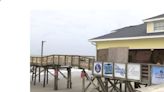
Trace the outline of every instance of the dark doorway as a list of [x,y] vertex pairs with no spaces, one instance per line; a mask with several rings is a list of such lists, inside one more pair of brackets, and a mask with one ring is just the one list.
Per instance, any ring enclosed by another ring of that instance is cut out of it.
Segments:
[[153,49],[155,50],[147,49],[138,49],[140,50],[136,49],[132,49],[134,50],[129,50],[129,62],[134,63],[143,63],[158,64],[156,63],[164,64],[164,49]]

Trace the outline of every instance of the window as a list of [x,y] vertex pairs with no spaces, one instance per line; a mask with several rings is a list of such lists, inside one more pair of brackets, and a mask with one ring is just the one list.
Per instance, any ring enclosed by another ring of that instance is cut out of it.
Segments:
[[154,31],[164,31],[164,20],[162,21],[160,21],[154,22]]

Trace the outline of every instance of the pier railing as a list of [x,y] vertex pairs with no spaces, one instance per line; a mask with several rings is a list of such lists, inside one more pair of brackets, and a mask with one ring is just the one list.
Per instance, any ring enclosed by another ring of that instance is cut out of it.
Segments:
[[75,67],[88,69],[91,70],[92,68],[93,62],[95,61],[95,57],[93,56],[88,56],[72,55],[50,55],[46,56],[43,56],[42,58],[39,56],[31,56],[31,64],[34,65],[38,65],[43,66],[48,65],[52,65],[57,64],[55,65],[70,66]]

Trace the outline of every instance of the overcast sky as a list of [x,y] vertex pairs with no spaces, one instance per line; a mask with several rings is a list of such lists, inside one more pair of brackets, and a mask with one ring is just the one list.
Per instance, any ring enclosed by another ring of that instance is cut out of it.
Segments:
[[[66,54],[89,55],[95,55],[96,51],[95,46],[91,44],[88,40],[88,39],[96,37],[105,34],[109,33],[113,30],[127,26],[141,24],[143,19],[155,16],[164,13],[164,9],[163,4],[160,3],[162,2],[157,2],[158,0],[153,1],[149,0],[145,0],[145,2],[136,2],[139,0],[122,0],[125,2],[120,2],[119,0],[115,0],[112,2],[101,0],[100,1],[102,2],[100,2],[96,0],[82,0],[80,3],[79,0],[61,0],[57,2],[52,0],[47,0],[46,2],[42,0],[37,3],[38,0],[36,0],[32,3],[31,20],[30,47],[31,55],[40,55],[41,43],[42,40],[45,40],[46,42],[44,45],[44,53],[45,55],[52,54]],[[147,1],[150,3],[146,5]]]

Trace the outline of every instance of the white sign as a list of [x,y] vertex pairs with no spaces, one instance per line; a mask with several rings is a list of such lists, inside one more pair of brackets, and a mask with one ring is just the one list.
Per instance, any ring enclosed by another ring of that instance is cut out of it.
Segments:
[[94,69],[93,73],[96,75],[102,75],[102,62],[94,62]]
[[126,78],[125,73],[126,75],[126,69],[125,64],[117,63],[115,63],[114,66],[114,76],[120,78]]
[[112,77],[113,75],[113,63],[111,62],[104,62],[103,65],[103,74],[104,76],[108,76]]
[[127,77],[128,79],[139,80],[141,79],[141,69],[140,64],[128,64],[127,67]]

